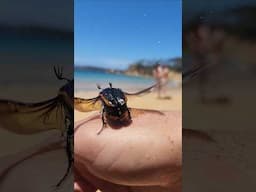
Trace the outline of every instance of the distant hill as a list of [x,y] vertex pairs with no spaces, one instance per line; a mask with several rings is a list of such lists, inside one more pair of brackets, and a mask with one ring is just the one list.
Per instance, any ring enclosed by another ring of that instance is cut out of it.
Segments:
[[80,70],[85,70],[89,71],[87,70],[94,71],[109,73],[123,73],[125,72],[121,70],[109,69],[103,67],[87,66],[75,66],[75,69]]
[[170,71],[172,71],[180,73],[182,72],[182,59],[180,58],[172,58],[174,59],[158,60],[152,61],[144,60],[138,61],[130,65],[126,71],[125,69],[125,73],[128,74],[151,76],[152,76],[153,69],[158,63],[169,67]]
[[140,60],[136,62],[130,64],[128,68],[124,70],[109,69],[101,67],[87,66],[76,66],[75,68],[79,70],[90,70],[102,72],[111,73],[120,73],[129,75],[140,76],[152,76],[152,72],[157,63],[168,66],[171,72],[180,73],[182,72],[182,59],[178,57],[177,58],[158,60]]
[[78,70],[89,70],[98,71],[107,72],[107,69],[99,67],[89,66],[76,66],[74,67]]

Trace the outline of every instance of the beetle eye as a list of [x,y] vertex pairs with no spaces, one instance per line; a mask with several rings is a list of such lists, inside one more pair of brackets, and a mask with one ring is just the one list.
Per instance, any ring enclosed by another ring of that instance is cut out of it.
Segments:
[[122,99],[118,99],[118,102],[122,105],[126,102]]

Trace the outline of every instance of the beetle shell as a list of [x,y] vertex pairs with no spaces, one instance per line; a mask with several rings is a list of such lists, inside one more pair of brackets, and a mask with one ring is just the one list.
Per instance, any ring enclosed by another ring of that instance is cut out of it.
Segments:
[[104,104],[110,107],[120,107],[126,104],[127,99],[126,98],[126,97],[121,89],[111,88],[107,88],[100,92],[101,99],[103,100]]
[[120,123],[125,122],[130,122],[131,118],[130,117],[129,111],[127,107],[127,99],[125,95],[121,89],[113,88],[107,88],[100,92],[100,97],[103,103],[104,111],[104,115],[108,122],[109,121],[115,121]]

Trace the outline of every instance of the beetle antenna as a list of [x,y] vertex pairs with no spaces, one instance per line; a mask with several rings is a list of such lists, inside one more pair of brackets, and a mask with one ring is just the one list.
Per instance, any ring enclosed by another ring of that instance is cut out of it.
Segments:
[[97,83],[97,88],[100,89],[101,89],[100,85],[98,84]]
[[110,81],[109,84],[110,88],[112,88],[112,83]]

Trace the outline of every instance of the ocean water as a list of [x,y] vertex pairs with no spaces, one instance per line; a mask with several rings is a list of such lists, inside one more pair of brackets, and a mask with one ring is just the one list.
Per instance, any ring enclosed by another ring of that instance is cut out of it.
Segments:
[[109,87],[108,83],[110,82],[114,85],[112,86],[115,87],[121,88],[128,91],[134,91],[139,90],[145,88],[154,84],[155,82],[154,78],[146,77],[139,77],[131,76],[120,74],[115,74],[104,72],[92,70],[75,70],[74,79],[75,77],[75,92],[86,91],[95,91],[97,90],[97,86],[95,85],[99,84],[102,88]]

